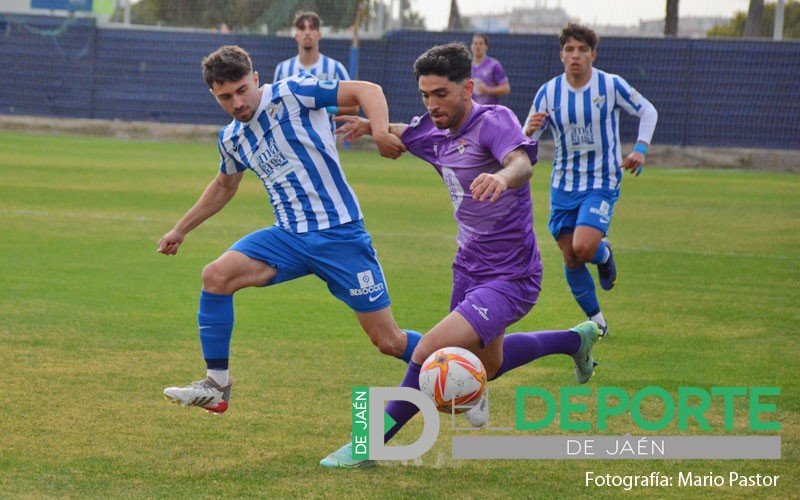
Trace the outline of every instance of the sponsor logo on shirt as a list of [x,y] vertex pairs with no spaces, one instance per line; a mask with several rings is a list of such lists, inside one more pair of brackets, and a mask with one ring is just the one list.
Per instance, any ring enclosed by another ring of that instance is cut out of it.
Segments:
[[253,169],[261,179],[273,183],[280,182],[292,169],[290,164],[279,148],[273,136],[268,135],[251,163]]
[[594,145],[595,143],[592,124],[590,123],[585,126],[571,125],[568,133],[572,146],[581,146]]

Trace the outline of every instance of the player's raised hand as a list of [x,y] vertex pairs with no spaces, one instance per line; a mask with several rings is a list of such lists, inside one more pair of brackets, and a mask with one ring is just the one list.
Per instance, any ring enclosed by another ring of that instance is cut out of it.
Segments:
[[524,133],[526,136],[530,136],[536,131],[543,127],[546,121],[547,117],[547,112],[543,112],[545,111],[535,113],[529,116]]
[[508,180],[503,176],[495,174],[482,173],[474,179],[470,186],[470,190],[473,199],[481,202],[487,199],[491,202],[497,201],[502,192],[508,189]]
[[157,252],[167,255],[173,255],[177,254],[178,248],[184,239],[184,235],[175,230],[171,230],[163,236],[158,242],[158,247]]
[[338,136],[339,140],[344,141],[354,141],[366,135],[371,135],[371,126],[369,120],[357,116],[349,115],[342,115],[334,117],[334,121],[343,125],[336,129],[334,133]]

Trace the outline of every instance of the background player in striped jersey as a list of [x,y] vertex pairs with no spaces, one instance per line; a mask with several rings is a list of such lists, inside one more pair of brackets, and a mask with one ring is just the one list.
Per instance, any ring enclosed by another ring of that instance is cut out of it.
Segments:
[[218,144],[221,160],[219,171],[195,204],[158,243],[158,252],[173,256],[188,233],[223,208],[234,197],[245,170],[253,170],[268,191],[276,222],[274,226],[248,234],[203,269],[198,319],[202,350],[207,366],[207,378],[186,387],[169,387],[163,392],[170,399],[187,406],[199,406],[217,414],[227,410],[232,380],[228,375],[229,351],[234,321],[233,293],[243,288],[268,286],[313,274],[325,281],[332,294],[352,308],[364,330],[381,352],[408,361],[421,336],[418,332],[400,330],[391,313],[388,289],[370,237],[364,227],[359,203],[342,170],[325,107],[334,105],[361,106],[378,133],[376,141],[382,155],[395,159],[404,149],[399,139],[389,133],[387,102],[380,86],[368,82],[319,80],[309,75],[299,75],[259,87],[259,78],[246,51],[237,46],[224,46],[203,59],[203,76],[219,105],[234,119],[220,131]]
[[488,56],[487,52],[489,46],[488,37],[482,33],[475,33],[470,48],[473,56],[472,67],[472,76],[475,87],[473,98],[478,104],[498,104],[498,97],[511,93],[509,81],[500,62],[496,59]]
[[[597,33],[587,27],[571,23],[562,30],[559,39],[565,72],[546,83],[536,93],[524,131],[530,137],[537,140],[545,129],[551,128],[555,142],[555,153],[551,184],[551,212],[549,228],[563,254],[566,278],[574,297],[587,316],[600,325],[605,335],[609,330],[600,308],[592,275],[586,266],[587,261],[597,265],[600,284],[606,291],[614,287],[617,273],[610,243],[606,239],[615,204],[619,196],[623,168],[639,174],[645,162],[645,156],[656,126],[657,112],[653,105],[618,75],[609,74],[593,67],[598,41]],[[638,140],[632,152],[622,159],[619,132],[620,109],[639,117]]]
[[[276,66],[273,81],[275,82],[295,75],[303,71],[312,75],[321,80],[350,80],[350,76],[342,63],[321,53],[319,47],[319,42],[322,36],[320,29],[322,22],[318,14],[312,11],[300,11],[295,14],[293,22],[295,29],[294,37],[298,46],[298,55],[283,61]],[[357,106],[337,108],[340,114],[358,114]],[[331,113],[332,117],[335,113]]]

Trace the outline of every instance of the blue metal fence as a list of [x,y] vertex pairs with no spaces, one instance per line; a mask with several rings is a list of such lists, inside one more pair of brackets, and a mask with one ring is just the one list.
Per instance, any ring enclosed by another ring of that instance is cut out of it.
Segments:
[[[200,59],[223,44],[239,44],[250,52],[263,83],[271,81],[276,63],[297,53],[294,40],[282,37],[168,30],[104,29],[96,27],[91,20],[0,15],[0,113],[7,114],[223,125],[230,119],[215,105],[200,74]],[[800,149],[800,43],[730,40],[615,38],[601,38],[596,67],[621,75],[656,105],[660,114],[654,143],[698,146]],[[424,111],[411,70],[416,57],[432,45],[453,41],[470,42],[470,33],[398,31],[378,40],[360,40],[358,77],[381,84],[388,98],[392,121],[405,121]],[[524,120],[534,93],[541,84],[563,71],[556,36],[492,34],[489,54],[503,62],[513,90],[502,102]],[[344,62],[349,61],[350,40],[322,39],[323,52]],[[633,141],[636,133],[636,119],[622,119],[622,140]]]

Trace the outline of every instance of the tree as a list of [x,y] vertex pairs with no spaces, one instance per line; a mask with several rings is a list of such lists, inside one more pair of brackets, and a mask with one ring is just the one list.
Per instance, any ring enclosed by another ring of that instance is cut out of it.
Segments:
[[[784,39],[800,39],[800,1],[796,0],[790,0],[785,3],[783,35]],[[747,14],[743,12],[738,12],[728,24],[717,26],[707,32],[707,36],[712,37],[743,37],[745,32],[745,26],[747,19]],[[773,3],[765,4],[757,36],[767,38],[771,38],[773,34],[776,5]]]
[[744,37],[757,37],[759,34],[761,22],[763,17],[764,5],[764,0],[750,0],[747,18],[745,23],[744,32]]
[[257,31],[265,24],[270,32],[291,28],[294,13],[300,10],[311,10],[318,13],[326,26],[342,30],[350,28],[353,22],[357,0],[142,0],[135,4],[132,10],[132,22],[136,24],[153,24],[179,27],[212,28],[224,23],[231,29],[237,31]]
[[664,35],[669,36],[677,36],[678,32],[679,12],[679,0],[667,0],[666,5],[666,11]]

